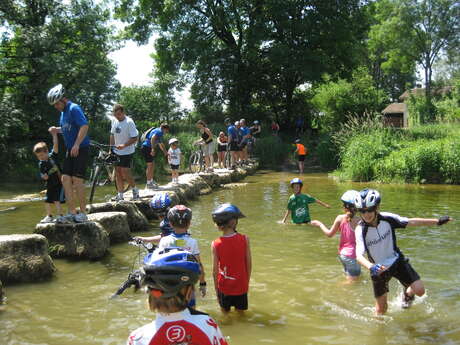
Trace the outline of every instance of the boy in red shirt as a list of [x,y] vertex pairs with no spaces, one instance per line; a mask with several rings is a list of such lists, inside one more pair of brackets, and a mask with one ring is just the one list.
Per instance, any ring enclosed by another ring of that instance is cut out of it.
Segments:
[[233,305],[234,309],[241,313],[248,309],[248,300],[247,296],[252,266],[249,238],[245,235],[238,233],[236,229],[238,223],[238,219],[245,217],[236,206],[229,204],[223,204],[213,211],[212,217],[218,229],[223,232],[222,236],[212,242],[211,248],[213,255],[213,275],[216,292],[221,309],[224,313],[228,313]]

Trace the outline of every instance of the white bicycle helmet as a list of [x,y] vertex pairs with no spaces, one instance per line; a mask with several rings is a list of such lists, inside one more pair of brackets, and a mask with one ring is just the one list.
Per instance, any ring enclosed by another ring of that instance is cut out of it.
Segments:
[[373,189],[364,189],[359,192],[359,197],[357,196],[354,203],[356,208],[358,209],[374,207],[379,205],[381,201],[381,197],[378,191]]
[[65,90],[62,84],[59,84],[50,89],[47,95],[47,99],[50,105],[54,105],[64,97]]
[[345,207],[350,207],[350,206],[354,208],[355,206],[355,200],[358,198],[360,198],[360,195],[358,191],[354,190],[348,190],[341,196],[341,200],[344,204]]

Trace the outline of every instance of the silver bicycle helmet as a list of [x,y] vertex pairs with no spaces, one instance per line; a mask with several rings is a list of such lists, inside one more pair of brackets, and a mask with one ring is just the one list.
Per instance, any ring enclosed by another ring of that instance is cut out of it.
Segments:
[[381,201],[381,197],[378,191],[373,189],[364,189],[359,192],[359,196],[356,196],[354,204],[357,209],[369,208],[372,207],[377,206],[379,205]]
[[50,89],[47,95],[47,99],[50,105],[54,105],[55,104],[63,98],[65,93],[65,90],[62,84],[59,84]]

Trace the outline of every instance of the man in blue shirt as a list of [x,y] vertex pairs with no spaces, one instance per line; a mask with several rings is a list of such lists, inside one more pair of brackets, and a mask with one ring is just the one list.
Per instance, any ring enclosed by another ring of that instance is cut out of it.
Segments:
[[227,146],[231,153],[231,161],[232,169],[234,169],[237,162],[238,162],[240,149],[239,144],[240,138],[239,131],[237,126],[239,126],[239,121],[235,122],[235,124],[232,123],[230,118],[226,118],[225,120],[225,124],[228,128],[227,127],[228,142],[228,146]]
[[[50,127],[49,131],[52,133],[62,133],[66,148],[66,155],[63,163],[62,178],[69,214],[65,217],[68,221],[83,222],[88,220],[85,213],[86,207],[86,202],[84,182],[89,153],[89,145],[90,141],[87,134],[88,130],[88,122],[81,108],[65,97],[65,91],[63,86],[60,84],[49,90],[47,97],[49,104],[54,106],[54,108],[60,112],[60,123],[59,127]],[[75,207],[74,192],[75,189],[81,211],[78,214]]]
[[147,189],[153,189],[158,186],[153,180],[154,176],[154,160],[158,146],[161,150],[167,158],[167,151],[164,146],[162,142],[163,134],[169,132],[169,125],[166,123],[162,123],[159,128],[155,128],[148,133],[142,145],[141,151],[147,166],[146,171]]

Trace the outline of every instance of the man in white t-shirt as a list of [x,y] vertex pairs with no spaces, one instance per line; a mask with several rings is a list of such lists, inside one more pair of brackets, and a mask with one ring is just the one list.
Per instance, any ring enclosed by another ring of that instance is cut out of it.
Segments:
[[133,200],[139,199],[139,193],[131,173],[131,165],[136,143],[138,139],[138,131],[133,120],[125,114],[123,105],[116,104],[113,109],[113,113],[115,118],[112,123],[110,138],[110,145],[114,146],[113,152],[119,157],[119,161],[116,165],[115,169],[116,173],[116,183],[118,193],[115,200],[118,201],[124,200],[124,180],[128,183],[130,188],[132,188]]

